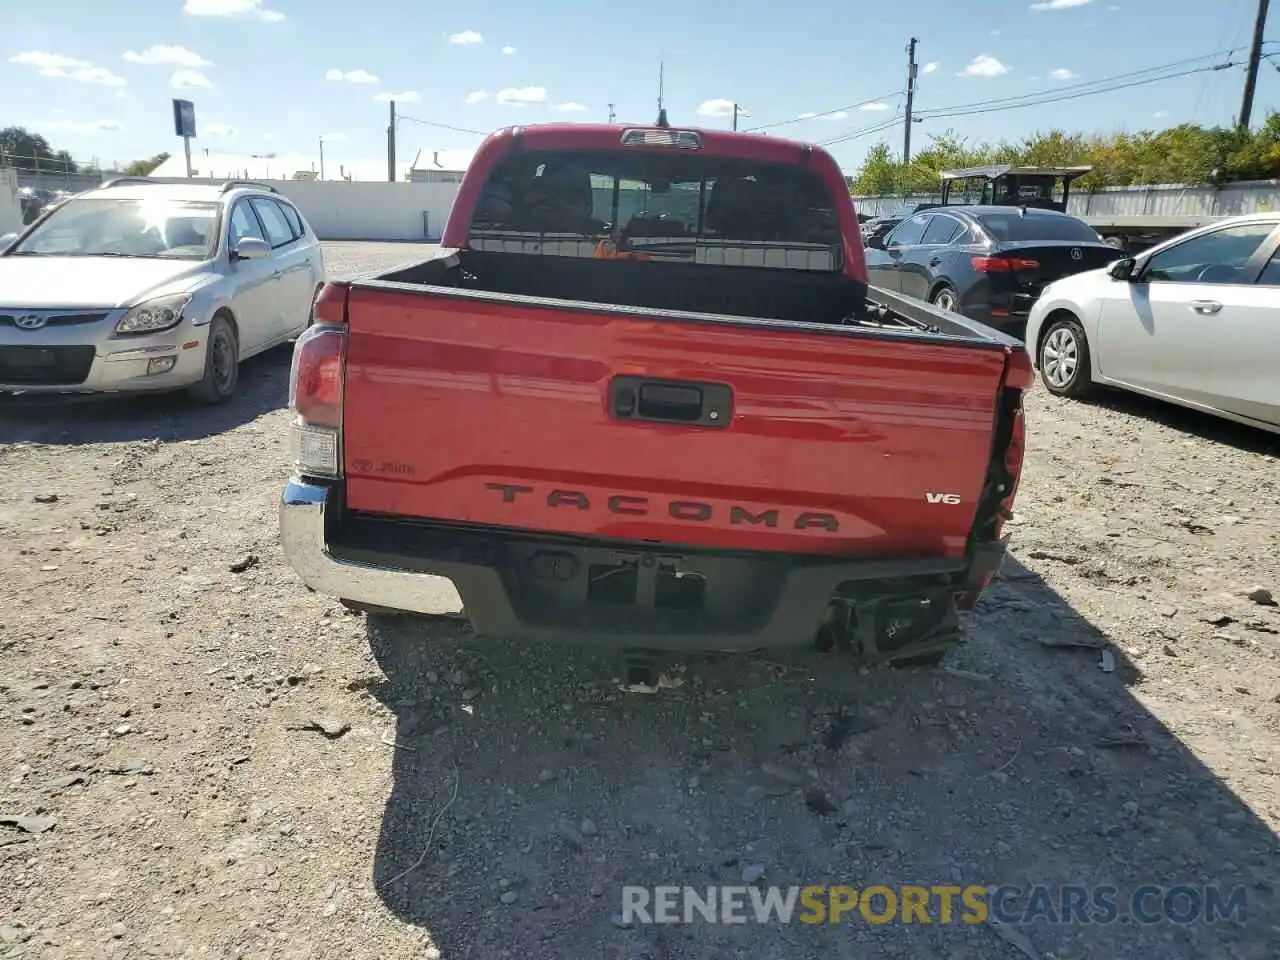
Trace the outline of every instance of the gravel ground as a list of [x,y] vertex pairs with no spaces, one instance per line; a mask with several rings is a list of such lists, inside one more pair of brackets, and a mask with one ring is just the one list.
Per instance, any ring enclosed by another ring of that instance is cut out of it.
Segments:
[[[285,476],[287,349],[247,363],[236,402],[210,413],[176,399],[0,406],[0,889],[0,957],[771,958],[843,957],[1263,960],[1279,950],[1280,612],[1259,589],[1280,594],[1280,472],[1276,439],[1132,398],[1077,405],[1035,391],[1029,399],[1029,447],[1010,559],[943,670],[862,672],[818,654],[689,658],[681,686],[645,698],[616,690],[616,664],[596,653],[474,642],[454,620],[367,620],[301,588],[277,546],[276,503]],[[619,925],[622,886],[737,884],[762,874],[761,884],[1115,885],[1124,897],[1140,884],[1243,887],[1247,909],[1234,923],[940,924],[871,924],[856,913],[838,925],[766,924]],[[385,650],[392,631],[410,631],[426,645],[420,684],[383,673],[370,651]],[[412,258],[406,245],[328,244],[333,274]],[[1102,643],[1116,661],[1113,673],[1100,669]]]

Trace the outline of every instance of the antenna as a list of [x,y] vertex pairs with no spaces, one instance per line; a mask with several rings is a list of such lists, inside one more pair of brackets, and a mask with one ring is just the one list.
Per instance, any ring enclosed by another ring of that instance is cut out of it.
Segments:
[[661,128],[668,128],[669,125],[664,104],[664,62],[660,60],[659,73],[658,96],[658,113],[657,126]]

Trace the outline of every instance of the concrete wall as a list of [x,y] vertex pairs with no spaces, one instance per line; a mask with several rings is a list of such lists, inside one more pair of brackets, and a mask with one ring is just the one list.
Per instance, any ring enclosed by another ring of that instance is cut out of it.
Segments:
[[[296,205],[322,240],[438,240],[458,188],[456,184],[396,182],[375,182],[261,180],[275,188]],[[222,180],[167,179],[163,182],[221,184]]]
[[0,168],[0,235],[20,231],[22,227],[21,205],[18,196],[19,183],[16,171],[8,168]]
[[[1071,191],[1067,212],[1079,217],[1120,217],[1143,216],[1200,217],[1229,216],[1280,209],[1280,181],[1269,180],[1232,183],[1219,188],[1208,186],[1164,185],[1103,188],[1093,193]],[[940,195],[913,195],[908,200],[901,197],[853,197],[857,212],[870,216],[892,215],[919,202],[939,202]]]

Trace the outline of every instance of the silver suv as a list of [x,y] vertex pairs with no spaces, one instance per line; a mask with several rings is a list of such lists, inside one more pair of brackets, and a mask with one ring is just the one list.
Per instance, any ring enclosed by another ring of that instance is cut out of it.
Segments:
[[160,391],[186,389],[204,403],[220,403],[235,392],[240,361],[294,338],[309,325],[312,301],[326,277],[320,244],[298,210],[269,185],[233,180],[220,185],[174,184],[138,178],[120,178],[67,200],[18,235],[0,239],[0,391],[37,392]]

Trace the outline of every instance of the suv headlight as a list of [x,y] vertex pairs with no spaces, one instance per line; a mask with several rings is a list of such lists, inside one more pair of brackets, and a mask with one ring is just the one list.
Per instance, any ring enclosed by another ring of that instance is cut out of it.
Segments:
[[159,297],[140,303],[129,310],[116,326],[116,332],[122,334],[133,334],[159,332],[176,326],[182,319],[183,311],[191,298],[186,294]]

